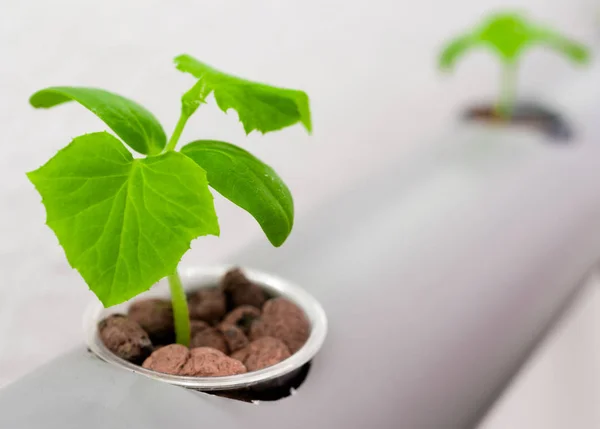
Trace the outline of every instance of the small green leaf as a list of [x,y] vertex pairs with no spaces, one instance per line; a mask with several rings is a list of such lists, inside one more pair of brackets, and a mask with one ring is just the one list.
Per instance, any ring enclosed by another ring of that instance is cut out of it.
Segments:
[[524,18],[516,13],[501,13],[492,16],[482,27],[477,33],[476,38],[483,44],[495,50],[505,61],[510,62],[514,61],[528,45],[534,42],[534,37],[532,32],[532,28]]
[[548,28],[541,28],[541,27],[535,30],[535,34],[537,42],[545,45],[561,53],[572,61],[579,64],[585,64],[589,62],[591,54],[588,48],[582,44],[567,38]]
[[563,36],[548,28],[540,27],[530,22],[521,14],[510,12],[500,12],[492,15],[473,31],[457,38],[448,44],[441,53],[439,57],[439,65],[441,69],[448,69],[452,67],[457,59],[470,50],[480,47],[484,47],[490,49],[497,54],[502,61],[507,64],[514,64],[526,50],[534,46],[546,46],[564,55],[575,62],[584,63],[589,59],[589,52],[586,47]]
[[473,47],[476,42],[471,35],[467,34],[456,38],[444,47],[439,57],[439,67],[444,70],[452,68],[460,57]]
[[136,160],[119,140],[104,131],[77,137],[42,167],[27,175],[41,195],[47,212],[47,223],[56,234],[72,267],[78,270],[90,288],[107,307],[123,302],[148,289],[160,279],[174,272],[181,257],[189,248],[191,240],[202,235],[219,235],[219,227],[205,173],[197,164],[182,154],[170,151],[160,155]]
[[133,101],[116,94],[96,88],[72,87],[51,87],[39,91],[32,95],[30,101],[32,106],[38,108],[49,108],[70,101],[76,101],[98,116],[103,121],[134,150],[142,154],[151,155],[160,153],[166,144],[166,136],[161,125],[152,113]]
[[183,98],[184,110],[186,105],[193,106],[192,102],[203,103],[208,95],[213,91],[217,103],[220,109],[225,112],[231,108],[236,110],[247,134],[254,130],[265,133],[282,129],[300,122],[310,134],[312,127],[308,97],[306,93],[298,90],[284,89],[250,81],[223,73],[203,63],[188,55],[182,55],[175,59],[176,67],[181,71],[189,73],[200,80]]
[[274,170],[246,151],[229,143],[207,140],[202,140],[190,143],[182,148],[181,152],[192,159],[207,172],[209,185],[225,197],[251,214],[258,222],[271,243],[275,246],[281,246],[292,230],[294,215],[293,200],[290,191]]

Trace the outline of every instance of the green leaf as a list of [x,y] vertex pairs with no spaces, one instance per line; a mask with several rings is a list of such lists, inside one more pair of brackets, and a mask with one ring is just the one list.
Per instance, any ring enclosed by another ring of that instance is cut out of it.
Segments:
[[181,152],[192,159],[207,172],[209,185],[225,197],[251,214],[258,222],[271,243],[275,246],[281,246],[292,230],[294,215],[293,200],[290,191],[273,169],[246,151],[234,145],[220,141],[202,140],[190,143],[182,148]]
[[455,64],[458,59],[470,49],[473,47],[475,42],[471,35],[464,35],[458,37],[445,46],[439,57],[439,67],[442,69],[451,69]]
[[511,62],[515,60],[527,46],[533,42],[534,38],[531,27],[525,19],[520,15],[516,13],[501,13],[492,16],[482,27],[477,33],[475,37],[481,43],[493,49],[506,61]]
[[189,248],[191,240],[199,236],[219,233],[218,223],[204,170],[186,156],[172,151],[156,156],[135,160],[119,140],[105,131],[77,137],[42,167],[27,175],[41,195],[47,212],[47,223],[56,234],[72,267],[78,270],[89,286],[106,307],[123,302],[148,289],[160,279],[174,272],[181,257]]
[[572,61],[579,64],[585,64],[589,62],[591,56],[588,48],[582,44],[567,38],[548,28],[539,27],[535,31],[535,36],[538,43],[543,44],[559,52]]
[[589,58],[589,52],[586,47],[559,34],[555,31],[545,27],[541,27],[529,22],[522,14],[507,12],[500,12],[492,15],[473,31],[458,38],[449,43],[441,53],[439,59],[439,66],[443,69],[448,69],[452,67],[457,59],[470,50],[479,47],[484,47],[490,49],[497,54],[504,63],[515,63],[526,50],[534,46],[546,46],[578,63],[585,63]]
[[38,108],[49,108],[70,101],[76,101],[98,116],[103,121],[134,150],[142,154],[151,155],[160,153],[166,144],[166,136],[161,125],[152,113],[133,101],[116,94],[96,88],[72,87],[51,87],[39,91],[32,95],[30,101],[32,106]]
[[254,130],[265,133],[282,129],[300,122],[310,134],[312,127],[308,97],[306,93],[298,90],[284,89],[250,81],[223,73],[203,63],[188,55],[182,55],[175,58],[176,67],[181,71],[189,73],[200,80],[183,98],[184,109],[194,107],[193,103],[204,103],[207,96],[213,91],[217,103],[221,110],[225,112],[231,108],[237,112],[247,134]]

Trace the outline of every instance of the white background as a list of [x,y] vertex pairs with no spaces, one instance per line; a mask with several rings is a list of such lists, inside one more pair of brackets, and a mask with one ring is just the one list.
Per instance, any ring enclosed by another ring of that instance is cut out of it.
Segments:
[[[476,53],[461,63],[453,76],[443,76],[435,69],[435,57],[444,39],[478,21],[487,11],[514,6],[588,43],[600,46],[600,5],[591,0],[530,0],[513,3],[487,0],[353,1],[315,0],[206,1],[111,0],[88,2],[81,0],[0,0],[0,120],[2,140],[0,168],[0,387],[81,342],[81,315],[85,304],[94,298],[75,271],[70,269],[54,236],[44,224],[44,207],[23,173],[37,167],[78,134],[104,129],[102,123],[78,105],[68,105],[48,111],[35,111],[26,104],[29,94],[48,85],[88,85],[106,88],[140,101],[158,116],[169,133],[177,119],[180,95],[193,83],[190,77],[173,70],[171,59],[184,51],[225,71],[274,84],[307,90],[311,99],[315,135],[308,137],[300,126],[266,136],[245,136],[234,114],[224,115],[212,104],[202,107],[186,129],[182,141],[208,137],[230,141],[248,149],[276,168],[295,194],[298,223],[302,215],[336,192],[417,147],[422,141],[441,136],[465,103],[495,95],[498,65],[485,53]],[[539,429],[594,428],[599,361],[598,331],[600,298],[597,287],[592,286],[565,323],[559,328],[483,426],[488,429],[513,428]],[[217,199],[223,236],[198,240],[182,262],[187,265],[226,260],[227,255],[262,235],[252,219],[238,208]],[[535,50],[523,62],[520,86],[521,94],[530,98],[548,92],[577,77],[577,70],[553,54]]]

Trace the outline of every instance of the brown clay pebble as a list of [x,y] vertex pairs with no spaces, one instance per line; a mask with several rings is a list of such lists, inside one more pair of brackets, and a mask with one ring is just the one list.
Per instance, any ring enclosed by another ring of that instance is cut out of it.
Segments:
[[201,320],[190,320],[191,337],[192,337],[197,333],[201,331],[210,327],[208,323]]
[[221,323],[218,328],[222,333],[228,346],[229,352],[234,352],[245,347],[249,344],[249,340],[242,330],[237,325]]
[[265,330],[263,321],[259,319],[253,321],[251,325],[248,333],[248,337],[250,341],[254,341],[260,338],[267,336]]
[[220,319],[226,314],[226,298],[222,291],[216,288],[210,289],[201,289],[191,296],[188,303],[189,307],[190,317],[192,319],[202,320],[211,323]]
[[207,347],[202,347],[198,348],[193,348],[190,353],[190,358],[180,371],[180,375],[208,377],[213,376],[224,376],[240,374],[247,372],[245,366],[239,361],[229,357],[217,350]]
[[231,308],[238,307],[244,305],[248,305],[261,308],[267,299],[262,288],[248,279],[238,267],[227,272],[222,279],[221,286],[226,295]]
[[258,308],[251,306],[245,305],[236,308],[225,316],[223,320],[223,324],[232,325],[238,326],[244,333],[248,333],[253,322],[260,317],[261,312]]
[[300,349],[308,339],[310,332],[310,324],[303,311],[294,303],[284,298],[279,297],[267,301],[263,307],[261,322],[254,328],[253,332],[252,339],[256,339],[258,335],[274,337],[284,342],[288,347],[291,353],[294,353]]
[[218,350],[228,355],[229,351],[228,344],[222,332],[218,329],[211,327],[207,328],[197,332],[191,337],[190,348],[206,347],[210,347]]
[[234,352],[229,356],[232,358],[238,360],[243,363],[246,359],[248,357],[249,351],[248,347],[244,347],[244,348],[238,350]]
[[132,303],[128,312],[128,317],[138,323],[147,332],[154,344],[167,344],[174,341],[174,324],[172,307],[170,301],[159,299],[143,299]]
[[263,337],[251,343],[246,349],[245,356],[241,354],[238,356],[243,357],[243,362],[249,371],[254,371],[274,365],[292,356],[288,348],[282,341],[272,337]]
[[171,344],[154,351],[144,362],[142,367],[159,372],[175,375],[179,373],[190,357],[190,352],[187,347],[177,344]]
[[123,315],[112,315],[100,322],[98,326],[100,337],[103,342],[108,349],[121,358],[131,362],[138,363],[142,362],[152,351],[152,344],[146,332],[141,328],[139,324]]

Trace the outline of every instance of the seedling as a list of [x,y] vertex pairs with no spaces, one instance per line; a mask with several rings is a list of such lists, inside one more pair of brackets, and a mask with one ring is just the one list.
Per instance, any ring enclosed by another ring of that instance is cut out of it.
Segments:
[[502,74],[499,98],[496,105],[496,113],[501,117],[510,118],[514,108],[516,96],[517,74],[520,58],[526,50],[534,46],[544,46],[552,49],[575,63],[583,64],[589,60],[589,53],[586,47],[561,35],[550,28],[528,22],[523,15],[515,13],[499,13],[491,16],[481,25],[471,32],[458,36],[445,46],[439,57],[439,67],[443,70],[450,70],[464,54],[478,47],[486,47],[496,54],[502,64]]
[[[188,120],[212,92],[221,111],[235,110],[247,134],[255,130],[265,134],[300,122],[311,133],[311,121],[308,96],[302,91],[278,88],[238,78],[219,71],[187,55],[181,55],[174,60],[177,68],[194,76],[198,80],[182,98],[181,114],[169,141],[156,117],[139,104],[121,96],[101,89],[78,87],[50,87],[35,93],[29,100],[35,108],[48,108],[70,101],[76,101],[97,115],[119,138],[107,132],[97,132],[77,137],[39,169],[27,174],[41,196],[46,209],[48,226],[55,232],[71,266],[77,270],[105,307],[122,303],[147,290],[162,278],[167,277],[171,292],[177,343],[189,345],[190,327],[186,297],[176,267],[193,239],[207,235],[219,235],[220,229],[209,186],[253,216],[274,246],[281,246],[291,232],[294,218],[293,200],[289,190],[274,170],[246,151],[230,143],[211,140],[196,140],[176,150],[177,144]],[[144,156],[134,158],[124,144]]]

